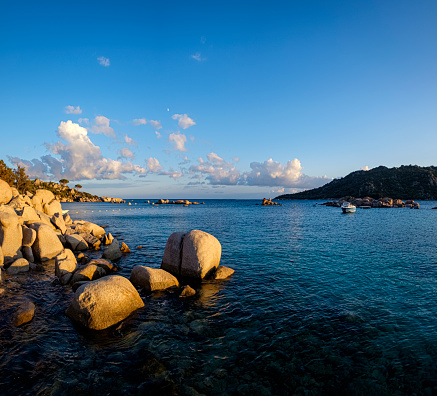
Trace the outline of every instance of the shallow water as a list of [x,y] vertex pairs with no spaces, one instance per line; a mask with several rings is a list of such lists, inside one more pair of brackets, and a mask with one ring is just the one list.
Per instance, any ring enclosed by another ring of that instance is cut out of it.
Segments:
[[[314,206],[315,201],[288,201],[283,206],[261,207],[255,201],[211,200],[200,206],[151,206],[138,199],[131,204],[77,203],[63,204],[73,218],[109,225],[106,230],[127,243],[133,252],[120,260],[120,274],[127,277],[136,264],[159,268],[167,238],[172,232],[200,229],[215,235],[222,244],[222,264],[237,270],[228,281],[196,283],[197,296],[183,300],[170,291],[143,295],[145,306],[120,325],[101,332],[91,332],[73,324],[64,314],[72,296],[71,287],[61,287],[54,277],[52,268],[6,280],[8,291],[0,299],[0,393],[15,395],[31,394],[50,395],[78,394],[117,395],[121,394],[242,395],[334,394],[343,395],[430,395],[437,392],[437,211],[430,210],[437,202],[421,202],[421,210],[399,209],[358,210],[355,214],[343,215],[339,208]],[[29,296],[37,306],[34,320],[18,329],[10,325],[10,316],[21,296]]]

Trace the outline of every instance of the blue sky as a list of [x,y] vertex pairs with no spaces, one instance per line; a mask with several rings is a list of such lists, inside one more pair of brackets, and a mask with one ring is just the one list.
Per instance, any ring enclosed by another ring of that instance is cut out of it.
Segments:
[[238,1],[48,2],[10,2],[3,4],[0,19],[0,98],[2,143],[0,155],[9,165],[25,165],[32,176],[53,180],[67,178],[92,193],[124,197],[215,198],[261,198],[318,186],[361,168],[415,164],[422,166],[436,165],[437,131],[437,3],[433,1],[303,1]]

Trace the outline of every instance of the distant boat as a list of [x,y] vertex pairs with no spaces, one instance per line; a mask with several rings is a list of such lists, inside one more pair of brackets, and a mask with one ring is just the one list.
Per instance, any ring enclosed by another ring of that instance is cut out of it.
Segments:
[[353,205],[349,202],[344,202],[342,206],[341,206],[343,213],[354,213],[356,210],[356,206]]

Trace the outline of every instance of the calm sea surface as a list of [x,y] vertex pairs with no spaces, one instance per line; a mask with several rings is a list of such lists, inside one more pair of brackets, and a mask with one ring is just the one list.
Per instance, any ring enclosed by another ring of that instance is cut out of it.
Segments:
[[[135,199],[131,204],[79,203],[63,204],[73,218],[109,225],[106,230],[127,243],[133,252],[119,260],[120,274],[128,278],[134,265],[144,265],[159,269],[168,236],[173,232],[200,229],[214,235],[223,244],[221,264],[237,270],[229,280],[191,285],[198,291],[195,297],[182,299],[170,291],[142,295],[146,305],[120,325],[102,332],[91,332],[73,324],[64,313],[72,297],[71,289],[56,282],[53,267],[9,280],[20,283],[20,287],[11,287],[0,299],[0,394],[79,395],[140,395],[144,394],[219,395],[223,394],[244,395],[431,395],[437,393],[437,210],[431,210],[437,202],[421,202],[421,209],[372,209],[344,215],[340,209],[315,205],[316,201],[286,201],[283,206],[261,207],[255,201],[233,200],[207,200],[205,205],[187,207],[176,205],[154,207]],[[8,324],[15,305],[25,295],[37,304],[33,321],[17,329]]]

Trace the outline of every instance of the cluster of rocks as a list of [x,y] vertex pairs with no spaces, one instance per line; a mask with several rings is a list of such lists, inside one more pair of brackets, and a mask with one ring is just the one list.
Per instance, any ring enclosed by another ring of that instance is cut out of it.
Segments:
[[196,205],[205,204],[204,202],[200,203],[198,202],[191,202],[188,200],[181,200],[171,201],[167,199],[159,199],[155,204],[163,205],[164,204],[173,204],[192,205]]
[[63,184],[54,182],[45,182],[39,179],[32,180],[32,182],[35,187],[39,189],[43,189],[51,191],[54,195],[56,200],[63,202],[102,202],[121,203],[125,203],[124,199],[119,198],[107,197],[101,197],[94,195],[75,189]]
[[[33,196],[20,194],[0,179],[0,284],[6,275],[11,277],[34,270],[43,270],[49,263],[54,264],[54,274],[62,285],[72,288],[75,292],[67,313],[70,318],[91,329],[100,330],[113,325],[128,317],[133,311],[145,305],[136,288],[150,292],[172,288],[180,288],[180,296],[185,297],[195,294],[195,290],[187,284],[186,279],[224,279],[232,275],[234,270],[219,265],[221,256],[221,245],[214,236],[199,230],[193,230],[187,233],[179,232],[174,233],[168,238],[160,270],[139,265],[133,268],[129,279],[112,273],[117,270],[115,262],[130,251],[125,243],[120,244],[110,233],[106,233],[103,227],[90,222],[79,220],[73,221],[67,213],[63,213],[60,203],[49,190],[38,190]],[[18,309],[13,321],[15,325],[19,326],[33,319],[35,308],[34,302],[26,299]],[[102,245],[108,245],[100,258],[90,260],[83,252],[89,249],[100,250]],[[4,293],[6,289],[0,288],[0,294]],[[181,288],[182,281],[186,286]]]
[[282,204],[278,203],[272,201],[271,198],[265,199],[267,198],[263,198],[263,200],[261,204],[263,206],[273,205],[277,205],[282,206]]
[[405,202],[399,199],[394,199],[386,197],[380,199],[376,199],[369,197],[359,198],[349,197],[345,197],[335,201],[331,201],[321,204],[323,205],[337,207],[341,207],[344,202],[349,202],[357,207],[366,208],[400,208],[405,207],[413,209],[419,209],[419,204],[413,200],[406,200]]

